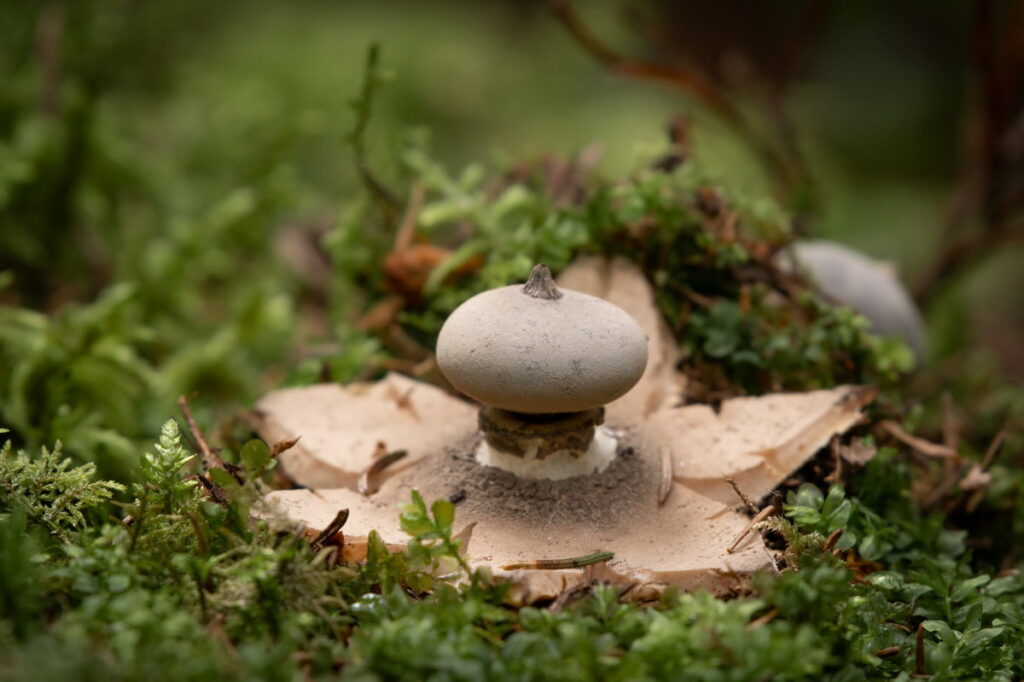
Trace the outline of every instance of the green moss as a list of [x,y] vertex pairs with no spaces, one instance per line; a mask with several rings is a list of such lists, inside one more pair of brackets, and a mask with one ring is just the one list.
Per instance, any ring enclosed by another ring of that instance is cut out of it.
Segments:
[[[1017,572],[1024,543],[1024,476],[1020,472],[1022,392],[991,367],[908,381],[909,351],[868,334],[863,318],[820,301],[803,282],[781,283],[770,258],[793,237],[786,212],[771,200],[734,190],[691,158],[668,174],[641,159],[631,176],[608,179],[551,159],[497,170],[477,162],[453,172],[433,158],[423,133],[413,131],[398,146],[388,188],[403,204],[422,187],[412,240],[447,251],[412,291],[398,291],[383,262],[395,246],[401,211],[349,186],[339,194],[334,175],[312,176],[304,155],[329,156],[343,135],[316,116],[290,116],[256,92],[226,103],[215,115],[214,133],[202,132],[190,104],[170,108],[171,122],[133,120],[150,78],[168,78],[168,62],[139,63],[122,55],[151,54],[139,45],[193,42],[185,14],[152,41],[162,15],[148,5],[128,23],[117,5],[95,0],[65,24],[74,54],[56,98],[67,116],[50,117],[37,106],[38,67],[4,59],[14,85],[0,93],[0,221],[5,237],[0,286],[0,421],[12,428],[0,453],[0,676],[4,679],[489,679],[908,679],[917,668],[918,628],[924,671],[940,679],[1019,679],[1024,673],[1024,584]],[[508,606],[506,588],[460,564],[450,504],[415,498],[397,514],[411,537],[408,551],[393,554],[373,535],[366,563],[338,566],[332,546],[315,550],[287,524],[249,520],[271,477],[269,451],[229,418],[271,386],[373,377],[388,366],[422,361],[447,313],[477,291],[523,280],[537,261],[560,271],[581,254],[621,255],[639,264],[655,287],[658,305],[680,343],[691,396],[712,401],[736,395],[828,387],[840,382],[875,383],[885,390],[873,414],[937,435],[945,424],[939,398],[944,389],[962,398],[964,463],[980,462],[996,432],[1009,434],[987,492],[955,491],[927,509],[918,500],[948,475],[944,462],[921,463],[868,424],[853,437],[879,440],[879,456],[837,485],[826,485],[818,460],[788,492],[785,516],[766,527],[786,542],[787,570],[758,577],[750,593],[725,602],[704,594],[668,594],[656,605],[621,604],[617,591],[598,585],[560,609]],[[214,500],[195,481],[201,468],[170,416],[179,395],[191,395],[198,418],[239,471],[213,470]],[[30,46],[39,9],[7,7],[0,28],[10,44]],[[383,333],[355,323],[372,306],[400,294],[404,304]],[[365,163],[389,165],[390,154],[365,145]],[[156,147],[146,125],[178,133]],[[826,538],[841,529],[837,554],[825,550]],[[459,583],[435,577],[437,568],[468,579]]]

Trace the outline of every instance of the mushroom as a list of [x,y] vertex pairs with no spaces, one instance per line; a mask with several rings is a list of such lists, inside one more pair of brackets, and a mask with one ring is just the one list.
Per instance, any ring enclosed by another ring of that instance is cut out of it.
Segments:
[[[763,497],[831,439],[856,423],[872,392],[848,385],[815,392],[726,400],[717,411],[701,404],[679,407],[674,385],[676,351],[653,304],[653,292],[641,270],[621,259],[594,259],[570,268],[573,281],[612,299],[628,290],[642,327],[621,309],[588,295],[556,287],[545,267],[538,267],[526,284],[482,293],[455,311],[446,323],[438,342],[439,364],[453,385],[483,403],[475,425],[465,403],[436,389],[392,375],[377,384],[338,387],[330,409],[344,411],[359,405],[363,415],[380,412],[371,422],[373,437],[389,438],[384,426],[391,420],[398,438],[415,439],[416,457],[380,473],[376,492],[365,496],[353,489],[348,472],[367,463],[369,443],[352,453],[338,447],[356,442],[351,421],[317,425],[314,433],[301,431],[323,386],[289,390],[287,411],[273,393],[259,402],[261,433],[277,439],[302,435],[312,455],[339,471],[334,487],[275,491],[267,498],[288,516],[317,531],[330,524],[340,509],[349,509],[344,558],[362,560],[370,530],[377,530],[386,544],[398,551],[405,543],[396,508],[416,488],[427,500],[444,497],[457,502],[457,533],[469,564],[489,567],[510,582],[523,602],[547,598],[592,580],[642,585],[629,593],[639,600],[666,586],[726,593],[742,587],[742,578],[772,565],[771,556],[757,533],[748,533],[750,518],[735,510],[741,501],[726,480],[732,478],[751,499]],[[542,562],[606,552],[615,553],[608,562],[583,568]],[[606,402],[614,428],[601,425]],[[648,338],[659,353],[647,363]]]
[[899,280],[892,265],[875,260],[862,253],[841,244],[825,240],[796,242],[783,257],[782,265],[790,269],[799,269],[816,282],[824,295],[837,303],[848,306],[868,319],[874,332],[878,334],[896,336],[906,343],[920,362],[927,353],[927,335],[924,320],[908,291]]
[[612,432],[601,427],[604,417],[604,405],[628,392],[644,374],[648,358],[646,335],[636,321],[620,308],[600,298],[570,290],[559,289],[545,264],[537,265],[525,285],[515,285],[483,292],[466,301],[451,314],[439,333],[436,358],[441,371],[454,387],[483,404],[478,417],[484,439],[475,456],[481,463],[502,468],[522,476],[557,479],[603,470],[615,455],[616,442]]

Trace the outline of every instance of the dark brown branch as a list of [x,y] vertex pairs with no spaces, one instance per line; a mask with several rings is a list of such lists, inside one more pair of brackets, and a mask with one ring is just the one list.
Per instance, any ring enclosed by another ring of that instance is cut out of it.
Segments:
[[669,65],[625,56],[617,52],[597,38],[587,27],[572,7],[568,0],[548,0],[553,14],[583,49],[612,72],[629,77],[659,82],[696,97],[717,114],[748,142],[762,161],[783,183],[783,187],[790,189],[795,185],[800,173],[791,160],[774,144],[758,133],[733,102],[709,76],[693,64]]
[[619,74],[661,82],[695,95],[722,116],[730,120],[739,119],[739,113],[733,105],[719,90],[712,80],[694,66],[675,67],[648,61],[632,59],[619,54],[603,43],[586,27],[567,0],[551,0],[550,4],[552,12],[582,48],[612,71]]
[[925,305],[952,280],[1004,246],[1024,243],[1024,225],[1020,220],[1024,195],[1019,192],[1023,170],[1020,150],[1013,152],[1009,143],[1024,112],[1021,106],[1024,94],[1019,85],[1024,74],[1024,47],[1015,38],[1024,28],[1024,12],[1018,6],[997,18],[994,0],[978,0],[974,4],[972,46],[972,64],[977,106],[975,146],[972,150],[970,163],[943,231],[941,254],[913,289],[918,304]]

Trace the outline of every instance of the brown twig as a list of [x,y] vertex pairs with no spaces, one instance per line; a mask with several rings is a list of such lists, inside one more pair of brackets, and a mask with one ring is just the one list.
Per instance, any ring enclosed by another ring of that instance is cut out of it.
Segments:
[[878,425],[886,432],[898,440],[927,456],[937,458],[958,458],[957,451],[951,447],[931,442],[908,433],[896,422],[891,420],[884,420]]
[[664,83],[694,95],[726,119],[735,120],[739,118],[739,113],[734,106],[720,91],[712,80],[693,65],[676,67],[625,57],[600,41],[586,26],[567,0],[550,0],[549,5],[553,14],[583,49],[613,72],[628,76],[637,77]]
[[216,503],[227,506],[228,502],[227,500],[223,495],[221,489],[217,486],[205,475],[195,475],[195,479],[200,483],[209,497]]
[[919,624],[916,633],[915,656],[915,675],[920,676],[926,675],[925,668],[925,657],[924,634],[923,624]]
[[333,520],[319,533],[314,537],[310,544],[314,551],[321,549],[325,543],[337,534],[343,528],[349,517],[350,513],[347,508],[339,510]]
[[981,468],[986,471],[992,464],[1004,445],[1008,436],[1008,429],[1004,426],[995,436],[987,449],[981,463]]
[[575,601],[582,597],[592,590],[591,585],[577,585],[571,588],[562,590],[556,598],[548,608],[551,613],[560,613],[570,601]]
[[591,565],[611,560],[614,556],[613,552],[604,551],[567,559],[545,559],[510,563],[502,566],[502,570],[559,570],[585,567]]
[[745,505],[751,514],[757,514],[758,510],[756,506],[753,502],[739,487],[733,478],[727,476],[724,480],[729,484],[737,495]]
[[[959,462],[948,468],[942,481],[936,487],[921,503],[922,508],[929,509],[935,506],[959,484],[963,482],[965,474],[969,476],[969,472],[976,469],[980,475],[985,473],[997,456],[1007,436],[1007,432],[1005,428],[997,433],[988,447],[980,465],[969,462]],[[970,491],[971,495],[968,499],[967,506],[968,512],[974,509],[981,501],[985,493],[985,488],[981,487]],[[961,502],[959,497],[950,502],[946,510],[947,514]]]
[[392,249],[396,251],[409,248],[413,243],[416,224],[426,196],[426,187],[424,183],[416,180],[411,187],[409,199],[406,206],[406,210],[401,223],[396,233]]
[[378,489],[373,478],[385,469],[406,456],[407,450],[397,450],[376,457],[372,463],[362,472],[358,480],[357,487],[358,492],[363,495],[371,495]]
[[[987,472],[1000,452],[1008,436],[1008,431],[1005,426],[995,436],[987,449],[978,469],[981,475],[988,476]],[[972,491],[965,506],[966,510],[970,513],[974,511],[984,498],[987,491],[987,485]]]
[[739,134],[746,139],[768,168],[772,169],[777,177],[792,185],[794,180],[794,170],[790,162],[775,145],[770,144],[743,115],[740,109],[722,91],[718,84],[698,67],[691,63],[669,65],[625,56],[612,49],[593,34],[575,11],[568,0],[549,0],[548,4],[554,16],[582,48],[610,71],[625,76],[658,82],[669,86],[696,97],[731,126]]
[[205,469],[218,468],[225,468],[223,460],[218,455],[208,444],[194,418],[189,407],[188,400],[185,396],[180,396],[178,400],[179,407],[187,423],[192,436],[202,455],[203,464]]
[[766,625],[776,618],[779,614],[778,608],[773,608],[749,623],[746,627],[747,631],[752,631],[757,629]]
[[734,552],[742,541],[751,531],[755,525],[763,521],[776,512],[774,505],[768,505],[754,516],[726,550],[730,554]]
[[827,538],[823,546],[823,552],[828,553],[833,550],[844,532],[842,528],[837,528]]

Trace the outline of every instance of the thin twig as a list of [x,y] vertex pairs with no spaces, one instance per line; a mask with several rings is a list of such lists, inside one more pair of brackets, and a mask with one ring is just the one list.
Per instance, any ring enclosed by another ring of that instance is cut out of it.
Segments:
[[945,445],[934,443],[908,433],[897,423],[891,420],[884,420],[878,425],[889,434],[924,455],[937,458],[955,458],[959,455],[956,450]]
[[720,91],[712,80],[694,66],[674,67],[647,61],[632,59],[619,54],[603,43],[588,29],[567,0],[552,0],[549,4],[554,15],[583,49],[613,72],[665,83],[696,96],[711,108],[731,122],[740,119],[739,113],[735,107]]
[[314,551],[319,550],[324,544],[328,540],[340,531],[348,520],[350,514],[349,509],[345,508],[338,511],[334,518],[310,543]]
[[996,434],[986,451],[981,463],[981,468],[986,471],[992,464],[1004,445],[1008,436],[1008,431],[1005,426]]
[[366,134],[371,117],[373,103],[381,78],[379,71],[379,62],[380,48],[378,44],[372,44],[368,49],[363,82],[360,95],[353,104],[356,114],[356,123],[349,137],[355,158],[355,164],[361,180],[373,196],[386,206],[390,212],[396,211],[400,203],[395,196],[376,176],[371,170],[367,162],[367,149]]
[[739,545],[747,536],[751,531],[755,525],[763,521],[776,512],[774,505],[768,505],[756,514],[727,549],[727,553],[733,553]]
[[[1024,27],[1024,11],[1000,12],[993,0],[979,0],[973,4],[972,69],[977,90],[972,105],[977,115],[974,153],[943,232],[944,247],[939,257],[914,288],[915,299],[923,306],[954,281],[957,276],[1007,244],[1024,243],[1024,224],[1015,216],[1020,210],[1020,195],[1011,193],[1018,187],[1016,168],[1017,160],[1007,153],[1007,138],[1011,136],[1019,113],[1014,107],[1023,64],[1012,42]],[[976,228],[973,232],[956,238],[965,226]]]
[[[983,475],[988,475],[987,472],[1000,452],[1008,436],[1007,427],[1003,427],[995,436],[986,451],[979,468]],[[987,486],[983,486],[972,492],[965,506],[966,510],[971,514],[983,500],[987,491]]]
[[750,498],[746,496],[732,477],[726,477],[724,480],[731,486],[737,495],[745,505],[751,514],[757,514],[758,510],[756,506]]
[[409,248],[413,242],[416,224],[426,196],[426,185],[421,181],[417,181],[412,184],[409,198],[404,216],[395,237],[392,250],[397,251]]
[[188,403],[188,400],[184,395],[179,397],[178,402],[179,407],[187,423],[192,436],[202,455],[203,463],[205,469],[218,468],[224,468],[224,462],[208,444],[203,435],[193,416]]
[[501,566],[502,570],[517,570],[521,569],[534,570],[557,570],[579,568],[611,560],[614,556],[613,552],[604,551],[567,559],[544,559],[511,563]]
[[209,479],[209,477],[203,474],[196,474],[195,478],[202,486],[207,495],[216,503],[225,506],[228,504],[228,500],[224,497],[220,488]]
[[828,553],[832,551],[842,536],[844,532],[842,528],[837,528],[827,538],[823,546],[823,552]]
[[773,608],[749,623],[746,627],[747,631],[753,631],[769,623],[779,615],[779,612],[777,608]]
[[575,601],[593,589],[590,585],[578,585],[571,588],[562,590],[556,598],[548,608],[551,613],[560,613],[570,600]]
[[366,495],[370,495],[377,491],[377,487],[373,478],[374,476],[401,459],[407,455],[407,450],[398,450],[376,457],[373,461],[361,474],[358,480],[357,489],[360,494]]

